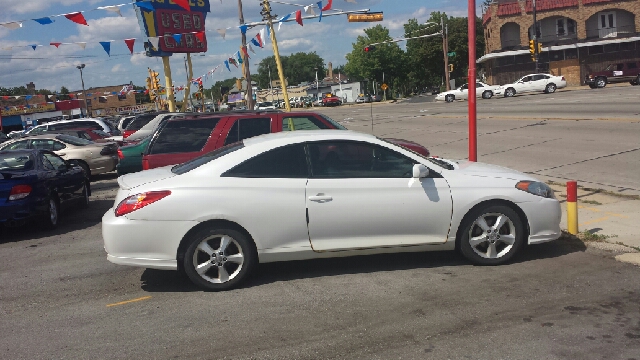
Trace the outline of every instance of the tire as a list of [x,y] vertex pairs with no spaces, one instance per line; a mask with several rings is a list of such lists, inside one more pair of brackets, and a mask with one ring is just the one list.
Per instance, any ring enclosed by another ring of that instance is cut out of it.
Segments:
[[47,207],[47,211],[44,215],[44,220],[42,224],[42,227],[49,230],[54,229],[58,226],[59,221],[60,209],[58,198],[56,194],[52,193],[46,201],[48,202]]
[[516,92],[517,91],[513,88],[507,88],[505,91],[504,96],[507,97],[511,97],[515,96]]
[[485,99],[491,99],[493,95],[493,92],[492,92],[488,90],[482,93],[482,98]]
[[82,202],[80,206],[81,208],[85,209],[89,207],[89,186],[91,186],[86,181],[83,187],[83,193]]
[[596,80],[596,87],[599,88],[604,88],[606,86],[607,82],[606,83],[606,78],[602,77],[598,77]]
[[633,81],[631,81],[631,85],[637,86],[635,85],[640,85],[640,75],[638,75],[638,77]]
[[455,100],[455,96],[450,94],[445,96],[445,101],[450,103],[454,101]]
[[82,161],[78,161],[79,166],[83,169],[85,176],[85,178],[90,179],[91,177],[91,172],[89,167],[86,163]]
[[240,232],[231,229],[211,227],[196,234],[191,238],[183,259],[184,271],[191,281],[198,286],[207,290],[218,291],[232,289],[248,276],[259,260],[253,242]]
[[[460,238],[459,248],[463,256],[476,265],[499,265],[507,262],[513,258],[525,244],[526,236],[522,220],[514,210],[504,205],[492,205],[476,210],[465,217]],[[502,222],[500,226],[498,221]]]
[[594,84],[589,84],[588,86],[592,89],[596,89],[598,87]]
[[545,89],[545,92],[549,94],[553,93],[555,92],[557,88],[555,84],[551,83],[549,85],[548,83]]

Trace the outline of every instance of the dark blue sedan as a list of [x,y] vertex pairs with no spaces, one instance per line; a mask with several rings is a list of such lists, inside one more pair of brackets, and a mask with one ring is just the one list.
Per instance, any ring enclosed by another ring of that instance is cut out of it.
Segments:
[[0,151],[0,225],[13,226],[23,225],[30,220],[34,220],[45,228],[53,228],[57,226],[61,209],[73,204],[85,207],[89,205],[90,187],[88,176],[80,165],[72,161],[67,161],[50,151],[42,150],[23,149]]

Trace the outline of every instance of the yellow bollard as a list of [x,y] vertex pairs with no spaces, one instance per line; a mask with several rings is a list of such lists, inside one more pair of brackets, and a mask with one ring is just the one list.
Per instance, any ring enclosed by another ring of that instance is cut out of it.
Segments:
[[578,217],[577,194],[577,181],[567,181],[567,225],[569,233],[574,235],[578,235]]

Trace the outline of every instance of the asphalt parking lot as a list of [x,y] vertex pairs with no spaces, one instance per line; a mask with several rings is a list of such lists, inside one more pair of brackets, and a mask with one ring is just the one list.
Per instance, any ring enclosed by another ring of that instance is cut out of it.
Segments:
[[[99,175],[92,184],[93,194],[89,209],[67,212],[53,233],[31,227],[6,229],[0,235],[0,357],[5,359],[98,358],[295,359],[494,359],[640,359],[640,267],[613,260],[618,252],[597,249],[567,238],[526,248],[526,252],[510,265],[478,268],[452,252],[381,255],[260,265],[254,277],[237,290],[215,293],[201,291],[178,273],[116,266],[108,262],[102,246],[100,218],[112,205],[117,186],[115,174]],[[574,177],[625,194],[640,192],[637,128],[640,124],[637,105],[640,87],[603,88],[597,97],[584,90],[510,99],[479,100],[479,159],[554,179]],[[370,132],[373,112],[373,134],[419,141],[436,155],[461,159],[466,157],[466,101],[449,104],[419,102],[330,108],[321,110],[351,129]],[[616,109],[609,115],[604,114],[607,108]]]

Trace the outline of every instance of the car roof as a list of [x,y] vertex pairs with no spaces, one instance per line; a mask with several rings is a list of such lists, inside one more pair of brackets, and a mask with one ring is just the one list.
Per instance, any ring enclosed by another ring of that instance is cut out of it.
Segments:
[[249,138],[243,140],[244,146],[267,145],[278,145],[279,143],[284,144],[308,141],[339,140],[370,141],[378,138],[373,135],[347,130],[342,130],[329,129],[325,130],[304,130],[290,131],[271,133]]
[[12,154],[16,153],[17,154],[22,153],[29,154],[33,154],[38,152],[38,150],[36,149],[13,149],[9,150],[0,150],[0,154],[8,154],[6,153]]

